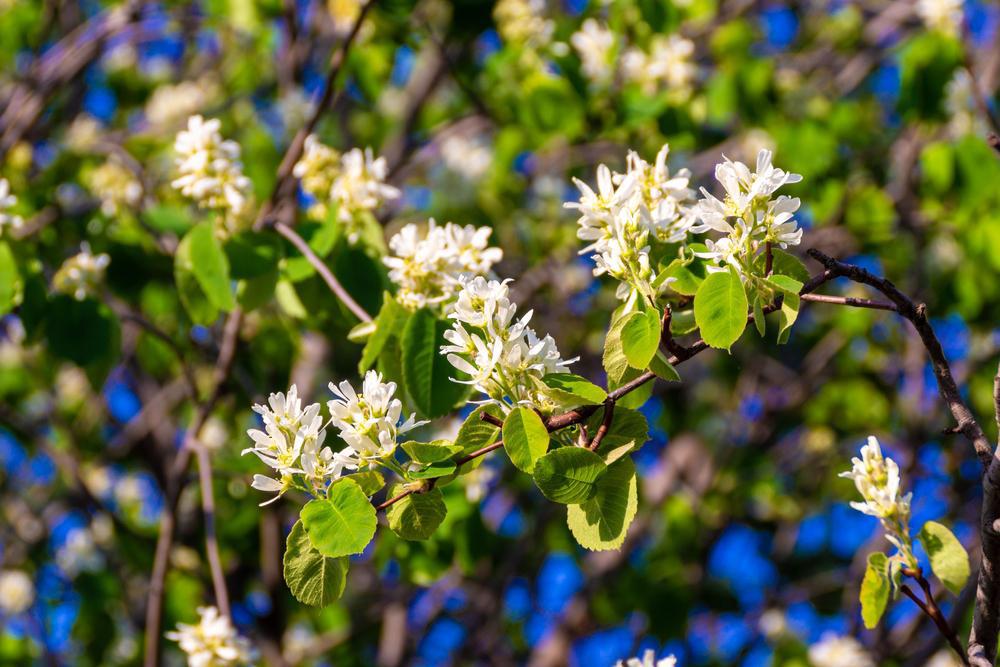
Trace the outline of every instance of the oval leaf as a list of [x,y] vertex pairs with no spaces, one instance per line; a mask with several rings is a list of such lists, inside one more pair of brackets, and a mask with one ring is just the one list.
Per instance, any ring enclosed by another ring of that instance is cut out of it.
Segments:
[[636,514],[638,503],[637,484],[635,467],[630,458],[626,457],[607,467],[606,472],[597,483],[597,489],[594,497],[581,504],[568,506],[567,522],[572,533],[580,545],[589,550],[602,550],[617,549],[623,544],[628,528]]
[[634,368],[641,369],[646,369],[659,347],[661,327],[660,322],[660,314],[657,310],[650,308],[644,311],[632,313],[622,327],[621,338],[623,352],[629,365]]
[[513,464],[523,472],[532,473],[536,462],[547,450],[549,442],[549,434],[540,417],[531,409],[524,407],[518,407],[511,411],[503,423],[502,434],[505,448]]
[[213,224],[207,221],[199,224],[189,231],[185,238],[189,242],[188,251],[190,255],[191,267],[197,281],[212,304],[224,311],[230,311],[236,306],[230,282],[229,262],[221,244],[216,237]]
[[743,284],[735,270],[729,270],[710,274],[698,289],[694,304],[695,318],[705,342],[712,347],[729,350],[734,342],[740,337],[747,323],[749,305]]
[[[389,507],[385,513],[391,530],[403,539],[412,540],[424,540],[429,538],[445,518],[447,510],[441,491],[437,487],[421,493],[412,493]],[[402,489],[402,485],[394,485],[389,492],[390,497],[398,494]]]
[[928,555],[933,572],[946,588],[957,595],[965,585],[970,573],[969,559],[966,550],[952,532],[942,524],[929,520],[920,531],[919,539]]
[[423,308],[410,316],[403,331],[402,344],[402,372],[407,391],[421,414],[431,418],[445,415],[468,395],[468,387],[450,380],[457,372],[438,349],[447,343],[442,336],[449,327],[447,323],[436,319],[430,311]]
[[543,376],[542,381],[548,389],[553,398],[564,403],[579,405],[598,405],[603,403],[607,396],[604,390],[585,379],[577,375],[569,373],[555,373]]
[[301,518],[312,544],[321,554],[333,558],[361,553],[373,538],[377,523],[376,513],[368,498],[358,484],[349,478],[343,478],[330,488],[328,498],[312,500],[304,506],[301,512]]
[[888,568],[888,559],[884,553],[877,552],[869,555],[867,567],[861,586],[859,597],[862,611],[862,617],[866,628],[873,629],[878,623],[884,613],[890,598],[891,583]]
[[562,447],[546,454],[536,462],[533,476],[536,484],[546,498],[555,502],[566,504],[577,504],[587,500],[595,495],[597,482],[604,473],[606,467],[602,459],[595,453],[581,447]]
[[345,587],[349,561],[348,557],[332,558],[324,556],[315,549],[301,521],[297,521],[288,536],[283,561],[283,572],[285,581],[294,597],[303,604],[321,607],[330,604],[341,596]]

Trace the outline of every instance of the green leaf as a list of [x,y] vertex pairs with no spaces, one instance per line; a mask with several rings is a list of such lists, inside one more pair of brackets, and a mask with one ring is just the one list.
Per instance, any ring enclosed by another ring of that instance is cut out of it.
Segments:
[[964,547],[951,531],[942,524],[932,521],[927,521],[919,533],[919,539],[928,555],[933,572],[946,588],[956,595],[961,592],[970,574],[969,557]]
[[760,336],[764,337],[766,333],[766,328],[765,315],[763,311],[761,299],[759,294],[754,296],[753,304],[754,322],[756,328]]
[[889,563],[885,554],[880,552],[869,554],[867,567],[861,585],[859,599],[861,604],[862,616],[866,628],[871,629],[875,628],[886,609],[890,597],[891,583],[888,569]]
[[772,273],[778,275],[784,275],[792,278],[803,284],[809,281],[811,277],[809,272],[805,265],[795,256],[787,252],[777,248],[772,248]]
[[[613,420],[596,453],[601,456],[608,465],[618,460],[628,453],[639,448],[649,440],[648,423],[644,415],[638,411],[626,408],[620,405],[616,405]],[[587,424],[588,429],[591,434],[596,432],[603,420],[604,412],[603,407],[588,419]]]
[[398,304],[387,291],[384,296],[381,308],[374,321],[375,329],[368,338],[359,361],[359,374],[364,374],[375,362],[390,337],[399,335],[405,325],[408,312]]
[[660,340],[661,324],[660,314],[655,308],[647,308],[646,310],[632,313],[623,325],[621,333],[622,348],[628,364],[634,368],[643,370],[647,368],[658,348]]
[[[481,419],[481,414],[486,413],[498,416],[495,408],[491,410],[489,405],[481,405],[470,414],[463,423],[455,439],[455,444],[461,448],[461,454],[466,455],[470,454],[497,441],[501,432],[500,428]],[[460,471],[464,473],[476,469],[482,462],[484,458],[480,457],[463,464]]]
[[671,333],[677,336],[685,335],[694,331],[698,328],[695,320],[693,308],[684,310],[673,310],[670,325]]
[[454,382],[449,378],[458,376],[458,372],[439,351],[446,342],[442,336],[449,326],[446,322],[437,320],[429,310],[421,309],[410,316],[403,331],[402,342],[402,370],[407,392],[422,415],[433,418],[448,413],[468,396],[468,386]]
[[775,274],[768,277],[766,281],[773,287],[785,294],[791,294],[797,296],[803,287],[803,283],[789,276],[779,274]]
[[455,463],[451,461],[442,461],[426,465],[424,467],[408,471],[407,477],[412,480],[419,480],[445,477],[454,473],[457,467]]
[[550,396],[557,401],[571,405],[598,405],[603,403],[607,396],[605,391],[582,377],[569,373],[556,373],[543,376],[542,381],[547,388]]
[[635,467],[630,458],[626,457],[609,466],[602,477],[598,480],[596,492],[592,498],[579,505],[569,505],[567,509],[567,523],[572,533],[580,545],[589,550],[606,550],[619,548],[623,543],[629,526],[636,515],[638,503],[637,484]]
[[401,445],[404,450],[413,461],[424,464],[434,463],[447,460],[456,454],[462,451],[462,448],[446,440],[436,440],[429,443],[413,441],[406,442]]
[[672,364],[670,364],[666,356],[659,348],[649,364],[649,369],[660,378],[669,382],[678,382],[682,379]]
[[205,325],[211,324],[218,316],[219,309],[206,293],[194,271],[194,265],[191,234],[181,239],[177,247],[174,260],[174,269],[175,281],[182,304],[194,323]]
[[[215,234],[214,225],[207,221],[199,224],[189,231],[182,241],[187,241],[186,252],[191,265],[191,269],[200,286],[212,304],[223,311],[230,311],[236,306],[230,282],[229,263],[221,244]],[[180,254],[181,248],[179,244],[177,253]]]
[[547,451],[549,443],[549,434],[540,417],[531,409],[524,407],[517,407],[510,412],[504,421],[502,431],[504,446],[513,464],[523,472],[532,473],[536,462]]
[[20,276],[16,264],[13,252],[7,243],[0,241],[0,315],[5,314],[13,308],[19,290]]
[[284,579],[292,594],[299,602],[312,606],[322,607],[330,604],[341,596],[345,587],[350,560],[346,557],[334,558],[326,557],[314,548],[301,520],[297,521],[288,536],[283,561]]
[[536,462],[533,476],[536,484],[546,498],[555,502],[566,504],[579,504],[595,496],[598,481],[605,472],[606,467],[600,456],[582,447],[571,446],[556,449],[543,456]]
[[349,476],[350,479],[359,485],[365,495],[370,497],[376,493],[384,487],[385,483],[383,475],[378,470],[369,470],[354,473]]
[[[621,341],[621,331],[628,317],[628,313],[623,313],[623,308],[619,307],[612,316],[612,320],[606,337],[603,358],[603,364],[607,374],[609,390],[617,388],[639,376],[641,371],[630,366],[624,354]],[[632,392],[618,401],[618,404],[627,407],[639,407],[648,397],[652,389],[647,383],[646,387]]]
[[[296,231],[306,242],[315,255],[321,259],[325,259],[334,248],[339,236],[341,225],[331,221],[321,222],[308,221],[300,223],[296,226]],[[286,240],[285,257],[283,268],[285,278],[295,283],[315,275],[316,271],[311,262]]]
[[733,268],[729,270],[710,274],[702,284],[697,293],[694,304],[695,317],[705,343],[716,348],[729,350],[734,342],[740,337],[747,323],[749,306],[745,290],[740,277]]
[[60,294],[53,297],[49,304],[44,325],[47,343],[52,354],[82,366],[113,362],[119,354],[120,328],[118,320],[106,305],[89,298],[80,302],[68,295]]
[[172,233],[180,235],[187,231],[191,226],[191,220],[189,210],[186,206],[153,205],[145,209],[142,214],[143,220],[152,228],[158,231]]
[[700,261],[686,261],[678,258],[672,261],[661,274],[664,279],[672,277],[674,281],[669,284],[669,288],[682,295],[689,296],[694,296],[705,278],[705,270],[704,263]]
[[800,309],[800,296],[796,293],[785,293],[782,300],[782,304],[779,313],[779,323],[778,344],[786,343],[790,334],[790,329],[796,320]]
[[224,245],[224,250],[229,266],[231,277],[235,279],[245,279],[258,277],[276,272],[281,252],[280,245],[276,236],[272,233],[243,232],[227,240]]
[[301,518],[313,545],[323,555],[333,558],[362,552],[374,536],[377,523],[376,513],[367,496],[359,485],[348,477],[343,479],[330,487],[328,499],[315,499],[306,504],[301,511]]
[[[385,513],[391,530],[403,539],[412,540],[424,540],[429,538],[445,518],[447,510],[442,493],[439,489],[433,488],[421,493],[412,493],[389,507]],[[390,497],[397,495],[403,490],[403,485],[395,484],[389,491]]]

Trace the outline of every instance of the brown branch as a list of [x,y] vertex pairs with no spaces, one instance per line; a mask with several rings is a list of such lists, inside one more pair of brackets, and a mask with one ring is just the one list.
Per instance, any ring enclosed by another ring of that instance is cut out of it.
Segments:
[[205,534],[206,552],[217,605],[222,615],[230,616],[229,598],[219,551],[215,517],[215,509],[213,485],[213,475],[211,463],[211,455],[204,442],[195,442],[194,446],[197,453],[201,499]]
[[923,602],[906,584],[900,584],[900,590],[918,605],[921,611],[931,619],[937,627],[939,631],[959,657],[963,665],[969,665],[969,659],[959,640],[955,631],[937,604],[929,583],[920,569],[914,570],[905,567],[901,573],[917,581],[922,590],[925,598]]
[[596,451],[609,430],[612,424],[614,416],[615,400],[609,397],[604,403],[604,412],[601,424],[598,429],[588,447],[589,451]]
[[274,229],[282,236],[288,240],[296,247],[319,274],[330,289],[345,306],[362,322],[371,322],[372,318],[353,298],[342,285],[322,259],[316,255],[304,239],[289,226],[282,222],[274,222]]
[[896,306],[890,303],[876,301],[863,298],[810,294],[806,294],[799,297],[804,301],[834,304],[862,308],[892,311],[897,311]]

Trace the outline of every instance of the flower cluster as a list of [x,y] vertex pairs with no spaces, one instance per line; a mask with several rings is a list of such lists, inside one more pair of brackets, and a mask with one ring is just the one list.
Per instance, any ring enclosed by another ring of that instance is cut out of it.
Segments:
[[440,306],[451,300],[461,286],[461,279],[490,274],[493,265],[502,259],[502,249],[488,246],[491,227],[462,226],[449,222],[439,227],[432,218],[422,233],[418,224],[408,224],[390,239],[389,244],[393,256],[384,258],[384,262],[389,268],[389,277],[399,287],[395,298],[405,307],[413,310],[428,306]]
[[56,291],[71,295],[79,301],[95,294],[103,280],[106,268],[110,263],[110,257],[103,253],[96,255],[92,254],[88,243],[83,242],[79,253],[65,261],[53,277],[53,286]]
[[589,18],[583,22],[581,29],[571,36],[570,41],[580,57],[583,74],[592,82],[596,84],[604,83],[610,80],[614,75],[613,60],[613,53],[616,39],[613,32],[593,18]]
[[5,570],[0,573],[0,611],[5,615],[16,615],[22,613],[31,607],[35,598],[35,592],[34,585],[31,579],[25,572],[18,570]]
[[387,183],[388,167],[384,157],[375,157],[371,148],[355,148],[341,155],[331,148],[323,144],[313,135],[307,138],[302,158],[294,165],[293,174],[302,181],[302,188],[317,201],[310,210],[310,214],[325,219],[330,206],[336,207],[338,221],[345,225],[350,244],[356,243],[361,231],[361,215],[372,212],[384,202],[398,198],[401,191]]
[[186,653],[189,667],[233,667],[250,664],[254,657],[252,648],[248,640],[240,635],[227,616],[221,615],[216,607],[199,607],[197,610],[200,617],[198,624],[178,623],[177,630],[166,633],[168,639],[178,642],[181,649]]
[[111,159],[98,167],[88,174],[86,185],[101,202],[101,211],[108,217],[118,215],[121,211],[137,207],[142,197],[143,189],[141,184],[132,171],[115,159]]
[[9,183],[5,178],[0,178],[0,238],[4,237],[4,229],[18,230],[23,226],[24,222],[20,216],[8,212],[17,202],[17,198],[11,193]]
[[900,495],[901,480],[898,465],[890,458],[884,457],[878,440],[873,436],[869,436],[867,443],[861,450],[861,458],[852,458],[853,470],[841,473],[841,477],[852,479],[865,502],[851,502],[851,507],[865,514],[878,518],[882,524],[887,538],[899,551],[900,559],[905,566],[913,568],[917,565],[912,550],[912,542],[909,532],[909,523],[912,493]]
[[[395,397],[396,383],[383,383],[381,374],[370,370],[365,376],[360,394],[346,381],[328,386],[336,397],[327,404],[331,417],[325,424],[320,412],[320,403],[314,403],[304,407],[294,384],[286,394],[274,393],[269,396],[268,405],[254,405],[253,410],[260,415],[264,423],[264,430],[252,429],[247,432],[255,446],[244,450],[242,454],[253,453],[277,473],[277,479],[255,474],[252,486],[258,490],[277,493],[276,497],[262,504],[273,502],[291,488],[297,488],[314,495],[324,493],[331,482],[362,465],[376,463],[392,455],[396,447],[398,435],[425,423],[416,421],[413,415],[401,423],[402,402]],[[328,424],[336,427],[346,446],[337,452],[324,445]]]
[[928,29],[939,31],[946,35],[955,36],[959,34],[963,19],[963,0],[917,0],[916,7],[917,13]]
[[784,185],[801,182],[801,175],[783,171],[772,165],[772,153],[764,148],[758,152],[755,172],[751,172],[747,165],[727,159],[716,166],[715,176],[726,191],[722,201],[702,188],[703,197],[696,206],[694,212],[701,224],[691,230],[697,232],[713,230],[727,234],[719,239],[706,241],[707,251],[695,254],[712,260],[716,264],[708,270],[722,270],[726,267],[733,267],[742,275],[749,275],[752,262],[758,251],[768,242],[782,248],[800,244],[802,233],[793,217],[800,205],[800,199],[781,195],[772,199],[773,194]]
[[652,649],[647,649],[641,657],[634,657],[630,658],[625,661],[618,661],[615,667],[676,667],[677,663],[676,657],[672,655],[657,660],[655,651]]
[[200,115],[189,117],[187,128],[178,133],[174,147],[177,154],[176,167],[180,176],[172,182],[172,186],[186,196],[197,202],[200,207],[219,210],[224,213],[227,227],[232,230],[248,208],[251,182],[243,173],[239,146],[236,142],[222,139],[219,119],[204,120]]
[[653,38],[648,53],[636,47],[629,48],[624,54],[622,60],[623,75],[627,81],[636,83],[648,94],[653,94],[664,87],[676,101],[686,101],[690,96],[697,69],[692,60],[694,52],[694,43],[675,34],[667,36],[659,35]]
[[508,408],[518,404],[532,405],[545,412],[555,408],[540,389],[540,379],[548,374],[566,372],[571,361],[563,360],[551,335],[540,338],[528,325],[533,312],[531,310],[515,321],[516,305],[509,300],[507,281],[502,282],[479,277],[464,281],[449,317],[454,320],[453,328],[444,333],[449,345],[442,346],[441,352],[456,369],[467,375],[469,379],[454,379],[458,382],[472,385],[488,397],[489,402]]
[[219,95],[219,88],[216,82],[208,76],[197,80],[188,80],[172,85],[160,85],[152,92],[145,106],[145,116],[149,123],[158,128],[174,129],[186,119],[207,107]]
[[579,210],[577,237],[590,243],[580,253],[596,251],[594,275],[607,274],[619,280],[618,298],[630,300],[640,295],[652,300],[656,292],[652,285],[654,270],[650,260],[651,243],[683,243],[696,224],[693,214],[694,193],[688,186],[691,173],[684,168],[672,177],[666,164],[670,146],[664,144],[652,165],[633,152],[628,153],[626,174],[614,173],[604,164],[597,169],[597,192],[578,179],[573,180],[582,193],[579,202],[567,202],[564,207]]
[[810,646],[808,651],[809,661],[813,667],[875,667],[876,663],[860,643],[854,638],[847,636],[840,636],[830,633],[826,633],[819,642]]
[[544,16],[545,4],[544,0],[499,0],[494,7],[493,15],[497,25],[498,31],[505,41],[535,47],[542,46],[550,40],[555,28],[552,20]]

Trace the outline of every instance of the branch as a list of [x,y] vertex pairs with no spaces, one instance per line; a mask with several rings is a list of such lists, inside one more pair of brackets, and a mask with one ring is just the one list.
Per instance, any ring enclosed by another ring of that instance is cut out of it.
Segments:
[[614,418],[614,410],[616,401],[610,397],[604,401],[604,412],[602,421],[598,429],[588,447],[589,451],[596,451],[609,430]]
[[327,265],[313,251],[302,237],[295,232],[291,227],[282,222],[274,222],[274,229],[282,236],[288,240],[297,248],[320,275],[337,298],[362,322],[371,322],[372,318],[351,296],[334,275]]
[[924,576],[921,570],[912,570],[907,568],[902,570],[902,573],[914,579],[922,589],[925,598],[922,602],[911,589],[904,584],[900,584],[900,590],[918,605],[921,611],[933,621],[942,635],[959,657],[963,665],[970,665],[969,660],[955,632],[937,604],[928,581]]

